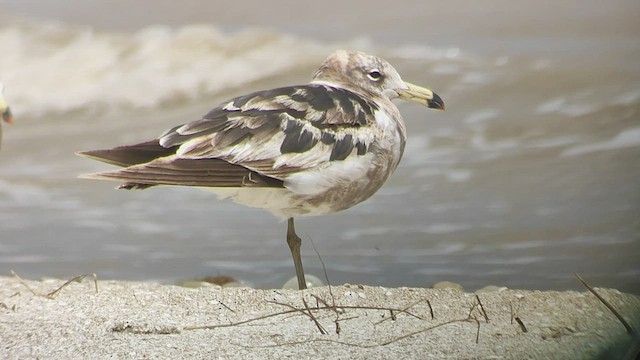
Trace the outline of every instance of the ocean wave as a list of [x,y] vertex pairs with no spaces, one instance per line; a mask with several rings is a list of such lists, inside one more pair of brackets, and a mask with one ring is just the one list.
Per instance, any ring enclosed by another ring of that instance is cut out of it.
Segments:
[[193,98],[278,74],[326,52],[321,46],[285,35],[254,30],[225,35],[210,25],[192,25],[177,29],[161,26],[151,27],[131,34],[97,32],[89,28],[81,28],[53,23],[36,24],[23,21],[8,27],[0,28],[0,45],[4,50],[0,62],[1,76],[7,87],[7,94],[17,112],[27,113],[52,111],[59,112],[78,109],[90,104],[108,104],[115,103],[139,107],[154,107],[168,101]]
[[[150,108],[169,103],[192,100],[298,69],[310,69],[309,74],[327,54],[340,47],[350,47],[366,51],[375,51],[374,45],[362,39],[351,39],[339,44],[325,44],[281,33],[259,29],[251,29],[233,33],[225,33],[211,25],[190,25],[177,28],[154,26],[131,33],[102,32],[86,27],[72,26],[60,23],[10,19],[0,29],[0,47],[4,48],[0,61],[0,77],[7,87],[5,95],[11,102],[15,113],[35,115],[51,112],[59,113],[91,107],[98,108],[120,106]],[[438,49],[416,46],[403,46],[394,50],[384,51],[379,55],[411,60],[416,58],[452,60],[461,57],[458,49]]]
[[575,95],[569,99],[563,96],[549,100],[538,105],[535,110],[536,114],[542,115],[551,113],[555,113],[572,117],[577,117],[593,113],[594,113],[606,104],[593,104],[592,99],[587,96],[593,97],[593,93],[582,93],[577,96]]
[[640,147],[640,127],[626,129],[615,136],[615,137],[609,140],[583,145],[578,145],[567,149],[560,154],[562,157],[582,155],[594,152],[603,151],[619,150],[620,149],[634,147]]

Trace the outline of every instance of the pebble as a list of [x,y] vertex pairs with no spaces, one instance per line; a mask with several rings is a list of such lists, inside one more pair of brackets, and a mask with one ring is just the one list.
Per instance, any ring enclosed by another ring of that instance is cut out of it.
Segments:
[[253,288],[253,286],[251,284],[240,281],[232,281],[222,285],[223,288],[238,287]]
[[[307,288],[319,287],[324,285],[323,281],[321,280],[317,277],[313,275],[307,274],[305,274],[305,277]],[[283,284],[282,289],[289,289],[298,290],[298,284],[297,277],[293,277]]]
[[475,293],[485,293],[500,292],[508,290],[508,288],[506,287],[497,286],[493,285],[489,285],[484,287],[483,287],[475,291]]
[[447,281],[442,281],[437,283],[432,286],[433,289],[451,289],[460,291],[464,291],[464,287],[459,284],[453,282]]
[[205,287],[220,288],[221,286],[219,285],[204,281],[196,280],[190,280],[182,282],[178,285],[187,288],[198,288]]

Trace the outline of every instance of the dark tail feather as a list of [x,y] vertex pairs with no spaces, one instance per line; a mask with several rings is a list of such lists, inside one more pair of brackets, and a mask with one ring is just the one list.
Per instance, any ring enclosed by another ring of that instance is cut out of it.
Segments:
[[84,178],[122,181],[121,189],[144,189],[158,185],[171,185],[213,187],[284,187],[283,181],[266,175],[262,175],[241,165],[232,164],[220,159],[180,159],[173,156],[179,146],[175,146],[167,148],[162,147],[156,139],[142,143],[105,150],[93,150],[76,153],[79,155],[121,167],[123,169],[92,174],[80,175]]
[[285,187],[282,180],[259,174],[242,166],[229,163],[219,159],[178,159],[170,157],[155,160],[151,162],[100,173],[82,175],[83,178],[120,181],[125,182],[118,188],[123,189],[144,189],[157,185],[170,185],[210,187]]
[[162,147],[157,139],[137,144],[119,147],[103,150],[94,150],[78,152],[78,155],[97,160],[103,162],[122,167],[126,167],[146,163],[161,157],[169,156],[175,154],[177,146],[168,148]]

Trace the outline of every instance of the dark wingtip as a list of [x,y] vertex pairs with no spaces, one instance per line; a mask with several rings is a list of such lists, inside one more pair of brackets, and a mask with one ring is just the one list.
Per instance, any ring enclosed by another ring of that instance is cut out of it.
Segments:
[[82,157],[90,157],[90,155],[91,151],[78,151],[74,153],[76,155]]
[[444,102],[440,96],[435,93],[433,93],[433,98],[429,100],[428,100],[427,104],[429,108],[437,109],[441,110],[445,110],[445,106]]
[[109,158],[109,150],[91,150],[87,151],[79,151],[75,153],[76,155],[87,158],[103,162],[108,163],[119,166],[123,166],[127,165],[119,162],[115,162]]

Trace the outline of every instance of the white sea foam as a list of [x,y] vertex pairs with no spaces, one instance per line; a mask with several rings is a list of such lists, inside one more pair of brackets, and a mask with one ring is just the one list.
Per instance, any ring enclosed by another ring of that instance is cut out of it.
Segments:
[[599,109],[599,105],[605,105],[603,104],[597,104],[588,96],[593,94],[584,94],[580,93],[569,98],[563,96],[549,100],[538,105],[535,110],[536,113],[541,115],[543,114],[556,113],[573,117],[577,117],[595,112]]
[[478,111],[472,113],[467,116],[464,121],[468,124],[474,124],[483,123],[489,120],[495,119],[501,115],[501,111],[497,109],[493,109],[489,108],[490,109],[482,109]]
[[454,169],[446,172],[445,175],[448,181],[456,183],[463,182],[467,181],[473,177],[473,172],[468,170],[462,169]]
[[633,90],[628,92],[627,92],[613,99],[612,103],[616,105],[629,105],[639,101],[640,99],[640,90]]
[[606,151],[632,147],[640,147],[640,126],[623,131],[610,140],[572,147],[562,152],[560,156],[575,156],[600,151]]
[[[434,224],[410,226],[404,228],[404,231],[422,234],[437,235],[441,235],[467,231],[473,227],[472,224],[462,223],[434,223]],[[367,228],[348,229],[343,233],[342,238],[346,240],[354,240],[362,238],[379,237],[390,236],[399,230],[394,227],[369,227]],[[455,245],[456,250],[459,245]]]
[[408,45],[397,48],[394,52],[395,56],[403,58],[414,59],[428,59],[437,60],[445,58],[448,59],[454,59],[462,57],[462,53],[460,48],[456,47],[441,49],[419,45]]
[[339,47],[348,47],[365,51],[373,51],[384,57],[412,59],[419,58],[430,60],[439,59],[455,64],[461,56],[459,49],[436,49],[428,47],[412,46],[386,50],[374,48],[372,43],[355,38],[336,44],[324,44],[280,33],[255,29],[231,33],[222,32],[212,25],[189,25],[175,29],[167,26],[154,26],[131,33],[101,32],[88,28],[50,22],[33,22],[15,20],[0,29],[0,47],[4,50],[0,59],[0,77],[7,87],[6,95],[11,103],[15,113],[37,115],[49,112],[62,112],[90,107],[126,106],[148,108],[156,107],[167,102],[195,99],[302,68],[309,68],[309,75],[325,56]]
[[458,223],[435,223],[437,224],[427,225],[422,228],[421,227],[421,231],[428,234],[447,234],[465,231],[472,228],[472,224]]
[[573,135],[571,136],[564,136],[544,138],[536,141],[532,141],[531,143],[524,145],[528,148],[552,148],[571,145],[581,142],[582,137]]
[[130,34],[96,32],[91,29],[48,23],[40,24],[23,23],[9,27],[0,28],[0,47],[6,49],[0,57],[0,74],[7,88],[7,94],[16,113],[40,113],[54,111],[60,112],[78,109],[90,105],[125,105],[139,107],[152,107],[178,99],[191,99],[278,74],[306,62],[317,62],[328,52],[317,44],[298,40],[290,36],[254,30],[250,30],[233,34],[224,34],[209,25],[192,25],[177,29],[159,26],[149,28]]

